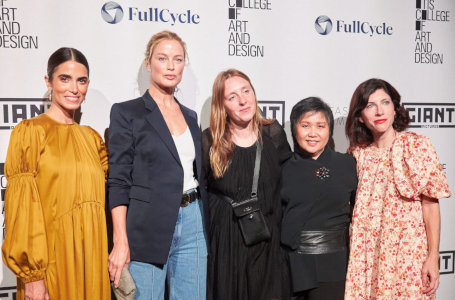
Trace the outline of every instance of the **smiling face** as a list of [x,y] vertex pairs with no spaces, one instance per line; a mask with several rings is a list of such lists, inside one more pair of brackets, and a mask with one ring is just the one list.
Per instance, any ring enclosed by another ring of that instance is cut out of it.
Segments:
[[154,47],[150,60],[146,62],[146,66],[151,75],[151,85],[163,90],[173,90],[180,82],[182,78],[183,68],[184,70],[185,54],[184,49],[178,40],[163,40]]
[[395,116],[395,110],[394,105],[390,96],[382,89],[378,89],[373,93],[369,96],[367,105],[361,112],[361,116],[359,117],[359,121],[365,124],[366,127],[372,132],[373,136],[378,136],[393,130],[393,124]]
[[326,117],[323,112],[317,111],[310,111],[302,115],[296,125],[296,140],[299,145],[303,150],[309,154],[312,159],[317,159],[323,151],[329,140],[330,134],[330,126]]
[[47,75],[45,78],[46,83],[51,94],[52,100],[51,108],[57,109],[57,110],[62,112],[66,115],[70,116],[78,109],[85,98],[88,88],[89,81],[88,76],[88,69],[82,64],[71,60],[60,64],[54,70],[51,79]]
[[248,81],[241,77],[237,76],[233,76],[226,80],[224,86],[224,107],[229,117],[230,121],[236,125],[243,127],[247,126],[253,118],[256,112],[256,97],[252,87]]

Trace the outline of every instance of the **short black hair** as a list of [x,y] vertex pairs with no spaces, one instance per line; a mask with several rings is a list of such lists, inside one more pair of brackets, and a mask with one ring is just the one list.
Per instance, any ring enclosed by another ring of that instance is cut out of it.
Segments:
[[322,112],[326,118],[328,122],[329,126],[329,145],[333,139],[334,120],[332,111],[328,104],[321,99],[317,97],[308,97],[296,103],[292,109],[290,117],[291,127],[291,131],[294,144],[294,151],[300,153],[305,152],[302,150],[297,142],[296,135],[296,128],[297,124],[302,116],[309,112]]
[[56,67],[63,63],[67,61],[73,61],[83,64],[87,69],[87,74],[89,74],[89,67],[88,62],[85,56],[78,50],[74,48],[62,47],[57,50],[49,57],[47,69],[47,75],[51,81]]

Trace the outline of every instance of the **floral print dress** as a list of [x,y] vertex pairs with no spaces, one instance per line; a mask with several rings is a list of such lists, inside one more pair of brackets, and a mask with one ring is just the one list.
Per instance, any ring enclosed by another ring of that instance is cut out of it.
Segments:
[[433,146],[428,138],[411,132],[399,133],[391,148],[378,148],[373,146],[353,148],[352,152],[357,161],[358,185],[355,208],[353,214],[348,271],[346,282],[345,299],[435,299],[434,295],[430,297],[423,294],[423,286],[421,278],[421,270],[427,256],[427,237],[423,218],[421,200],[422,195],[438,199],[450,196],[449,187]]

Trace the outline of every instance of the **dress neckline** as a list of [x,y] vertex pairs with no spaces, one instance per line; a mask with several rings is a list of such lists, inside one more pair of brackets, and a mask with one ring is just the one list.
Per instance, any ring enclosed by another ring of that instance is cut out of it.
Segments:
[[378,147],[371,144],[368,147],[367,145],[367,149],[369,149],[375,152],[380,152],[380,153],[392,151],[391,150],[399,139],[403,133],[404,132],[396,132],[396,135],[394,140],[390,147]]
[[46,118],[59,125],[66,126],[73,126],[78,123],[75,122],[75,121],[71,124],[63,123],[56,120],[47,114],[45,113],[41,113],[43,114],[39,114],[45,116]]

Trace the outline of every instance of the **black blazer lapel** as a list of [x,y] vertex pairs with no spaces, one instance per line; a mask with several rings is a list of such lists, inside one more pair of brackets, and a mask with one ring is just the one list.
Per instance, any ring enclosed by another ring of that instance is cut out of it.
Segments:
[[153,99],[149,94],[147,90],[143,97],[145,103],[145,107],[150,111],[146,116],[146,120],[151,124],[158,134],[161,139],[169,150],[178,163],[181,165],[180,159],[172,137],[168,127],[156,103]]
[[[183,115],[190,130],[192,137],[195,149],[196,164],[197,172],[197,176],[200,177],[201,175],[201,134],[200,129],[197,122],[197,116],[195,112],[191,111],[187,108],[182,105],[177,101],[179,104]],[[197,179],[200,180],[200,178]]]

